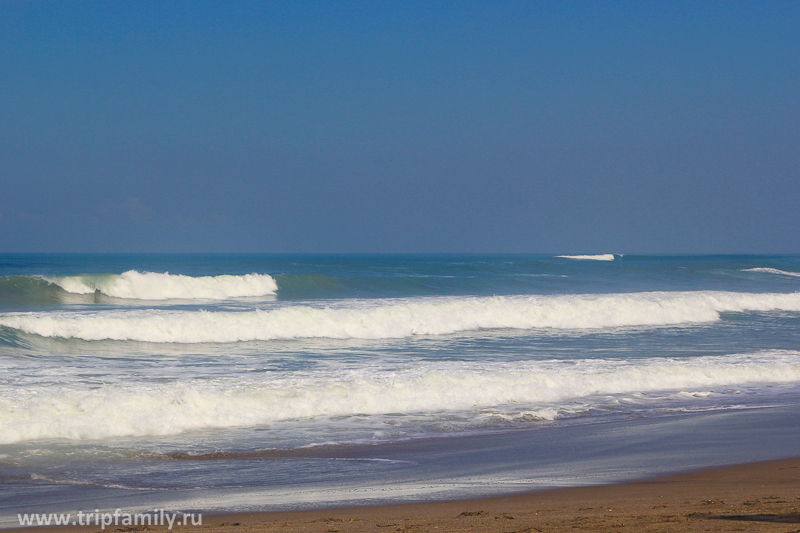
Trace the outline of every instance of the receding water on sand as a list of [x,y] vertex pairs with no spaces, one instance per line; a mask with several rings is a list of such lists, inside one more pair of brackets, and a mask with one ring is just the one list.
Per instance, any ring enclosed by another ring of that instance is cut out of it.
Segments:
[[[705,467],[773,459],[800,455],[800,413],[795,406],[800,397],[786,398],[794,404],[781,407],[724,410],[633,420],[550,426],[452,438],[417,439],[404,442],[373,445],[323,447],[291,452],[253,452],[198,455],[179,454],[157,457],[142,456],[113,464],[94,464],[94,481],[82,483],[41,475],[27,484],[3,488],[0,525],[10,527],[17,525],[16,513],[127,509],[144,511],[156,508],[212,513],[304,509],[418,501],[473,498],[552,488],[617,482]],[[131,484],[148,486],[123,486],[127,477]]]

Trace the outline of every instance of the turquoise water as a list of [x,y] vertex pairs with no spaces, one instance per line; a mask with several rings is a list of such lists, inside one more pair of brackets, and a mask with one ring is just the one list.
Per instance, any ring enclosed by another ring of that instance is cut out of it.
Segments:
[[[539,255],[1,255],[0,274],[0,515],[45,504],[54,511],[85,503],[85,507],[164,504],[210,510],[300,507],[358,501],[378,483],[389,500],[472,495],[621,478],[661,471],[800,453],[795,433],[800,380],[800,256],[620,256],[563,257]],[[759,443],[759,433],[778,426],[786,434],[768,446]],[[722,438],[702,447],[690,443],[712,426]]]

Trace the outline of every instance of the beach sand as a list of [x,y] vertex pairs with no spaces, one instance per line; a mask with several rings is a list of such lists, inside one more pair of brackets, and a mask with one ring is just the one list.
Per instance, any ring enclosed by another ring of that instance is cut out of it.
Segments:
[[[202,526],[173,526],[178,532],[235,533],[266,531],[329,533],[388,532],[459,532],[488,531],[510,533],[577,531],[604,532],[753,531],[800,532],[800,457],[709,469],[619,484],[540,491],[494,498],[292,512],[281,512],[204,516]],[[26,528],[41,533],[53,531],[101,531],[99,526],[82,527],[42,527]],[[105,531],[139,531],[144,529],[111,525]],[[146,531],[163,531],[166,527],[150,526]]]

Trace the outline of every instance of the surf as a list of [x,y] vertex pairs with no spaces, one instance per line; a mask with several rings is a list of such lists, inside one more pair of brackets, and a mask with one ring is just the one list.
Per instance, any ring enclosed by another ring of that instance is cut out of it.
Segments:
[[277,305],[271,308],[242,311],[126,310],[79,312],[0,314],[0,326],[44,337],[172,343],[223,343],[310,338],[353,339],[393,339],[424,335],[445,335],[458,332],[500,329],[522,329],[578,330],[646,326],[663,326],[716,322],[723,312],[800,311],[800,293],[743,293],[707,291],[543,296],[452,297],[369,300],[347,300],[337,306],[322,301],[316,305]]
[[577,260],[583,260],[606,261],[615,261],[615,254],[598,254],[596,255],[560,255],[555,257]]
[[779,276],[794,277],[800,277],[800,272],[796,272],[786,271],[773,268],[761,267],[759,268],[753,268],[742,270],[745,272],[753,272],[770,274]]
[[297,372],[290,376],[243,376],[128,383],[120,382],[89,388],[77,388],[73,385],[28,387],[11,395],[0,393],[0,443],[9,443],[52,438],[79,440],[152,435],[174,435],[202,429],[264,426],[298,419],[389,414],[405,418],[448,419],[448,413],[463,413],[459,416],[478,423],[488,416],[550,420],[578,411],[618,407],[619,402],[648,402],[640,394],[662,390],[669,401],[702,401],[716,391],[749,383],[776,385],[796,383],[800,377],[797,351],[774,351],[689,358],[670,358],[505,362],[443,362],[421,361],[398,368],[395,361],[371,361],[356,365],[340,365],[321,372]]
[[177,274],[145,272],[130,270],[119,274],[83,274],[71,276],[43,277],[44,280],[71,294],[91,294],[98,292],[112,298],[143,300],[199,299],[224,300],[234,298],[274,295],[279,288],[273,277],[263,274],[204,276],[195,277]]

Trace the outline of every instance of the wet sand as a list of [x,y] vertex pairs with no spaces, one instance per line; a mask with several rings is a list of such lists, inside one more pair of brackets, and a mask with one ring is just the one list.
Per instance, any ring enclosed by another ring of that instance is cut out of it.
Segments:
[[[291,512],[281,512],[204,516],[202,526],[173,526],[175,531],[190,533],[245,533],[263,531],[338,533],[379,532],[456,532],[489,531],[507,533],[598,531],[628,532],[655,531],[669,532],[732,531],[800,532],[800,457],[794,458],[714,468],[620,484],[550,490],[494,498]],[[101,531],[99,526],[79,527],[34,527],[14,531]],[[164,531],[167,527],[151,526],[145,529],[111,525],[105,531]]]

